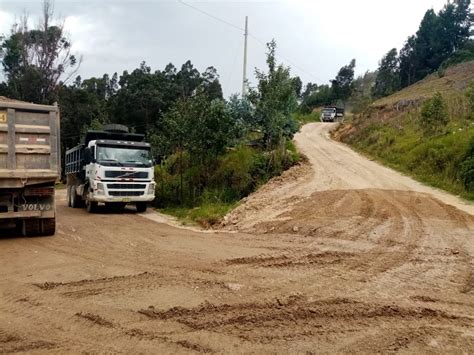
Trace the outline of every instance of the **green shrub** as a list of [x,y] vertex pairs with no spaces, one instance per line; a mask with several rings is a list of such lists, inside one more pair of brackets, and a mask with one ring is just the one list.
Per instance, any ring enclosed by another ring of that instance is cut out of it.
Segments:
[[229,150],[211,161],[199,161],[199,159],[191,159],[187,152],[173,154],[160,165],[155,167],[155,178],[157,183],[155,205],[161,208],[166,207],[163,211],[174,215],[184,220],[194,221],[206,226],[212,225],[226,213],[237,201],[251,193],[262,183],[298,162],[300,157],[295,146],[291,140],[282,139],[279,147],[271,151],[265,151],[260,148],[241,145]]
[[443,131],[449,121],[448,111],[446,105],[440,92],[436,92],[434,96],[426,101],[423,105],[421,111],[421,125],[425,133],[426,134],[430,134],[439,133]]

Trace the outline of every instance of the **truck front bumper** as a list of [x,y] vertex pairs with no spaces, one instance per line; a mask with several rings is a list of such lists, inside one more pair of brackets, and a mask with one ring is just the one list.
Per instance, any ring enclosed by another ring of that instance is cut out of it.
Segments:
[[93,194],[95,195],[89,195],[89,199],[92,201],[104,203],[126,203],[145,202],[149,202],[154,201],[155,197],[154,195],[134,196],[127,197],[123,196],[113,196],[97,195]]

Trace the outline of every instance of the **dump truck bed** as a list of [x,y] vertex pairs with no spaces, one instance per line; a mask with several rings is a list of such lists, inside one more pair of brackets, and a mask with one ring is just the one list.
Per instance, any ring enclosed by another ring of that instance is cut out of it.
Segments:
[[17,188],[40,183],[53,182],[60,176],[59,111],[57,106],[39,105],[9,100],[0,97],[0,188]]

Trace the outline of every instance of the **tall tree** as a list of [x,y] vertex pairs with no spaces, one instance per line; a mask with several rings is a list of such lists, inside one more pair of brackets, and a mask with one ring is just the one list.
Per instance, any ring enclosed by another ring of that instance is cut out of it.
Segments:
[[221,85],[219,81],[219,76],[216,69],[211,66],[206,69],[204,73],[202,73],[202,86],[204,93],[208,96],[210,100],[217,99],[223,99],[223,94]]
[[373,88],[373,93],[374,97],[380,97],[387,96],[397,91],[400,87],[400,79],[399,66],[398,53],[396,48],[393,48],[384,56],[380,62],[375,81],[375,84]]
[[194,67],[190,60],[188,60],[182,65],[181,69],[176,76],[177,80],[180,90],[182,98],[191,97],[195,92],[196,88],[200,85],[201,81],[201,77],[199,71],[196,69]]
[[256,120],[263,134],[262,140],[263,146],[267,149],[271,149],[276,147],[281,144],[287,138],[291,138],[298,128],[296,122],[291,115],[295,110],[297,106],[297,98],[293,79],[288,68],[276,63],[276,42],[273,40],[267,44],[268,51],[267,56],[268,73],[256,69],[256,76],[258,81],[258,85],[257,89],[251,89],[248,96],[250,101],[255,107]]
[[23,100],[41,103],[51,103],[57,100],[60,81],[65,82],[69,80],[79,67],[80,61],[71,51],[71,42],[66,35],[62,24],[53,25],[53,3],[49,0],[44,0],[42,16],[37,27],[29,30],[27,16],[23,16],[18,24],[14,25],[9,37],[3,39],[0,45],[1,49],[0,53],[4,72],[7,79],[9,94],[14,97]]
[[440,65],[456,52],[463,48],[469,40],[470,36],[472,21],[472,15],[470,11],[470,0],[456,0],[445,5],[441,11],[437,14],[431,9],[426,12],[417,32],[414,36],[409,37],[405,45],[400,52],[400,79],[402,88],[424,78],[427,75],[439,69]]
[[401,50],[399,55],[400,79],[401,87],[405,87],[410,85],[415,82],[415,61],[416,55],[415,48],[416,36],[410,36]]
[[343,66],[339,71],[335,79],[331,81],[332,85],[331,90],[332,88],[333,101],[337,101],[339,100],[345,103],[352,93],[353,89],[354,71],[356,64],[356,60],[352,59],[349,65]]

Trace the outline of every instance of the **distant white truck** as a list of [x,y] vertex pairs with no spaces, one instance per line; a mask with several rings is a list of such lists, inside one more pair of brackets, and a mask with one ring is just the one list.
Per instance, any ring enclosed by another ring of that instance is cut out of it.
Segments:
[[321,111],[321,121],[324,122],[331,122],[342,121],[344,117],[344,110],[343,108],[339,108],[335,106],[325,106]]

